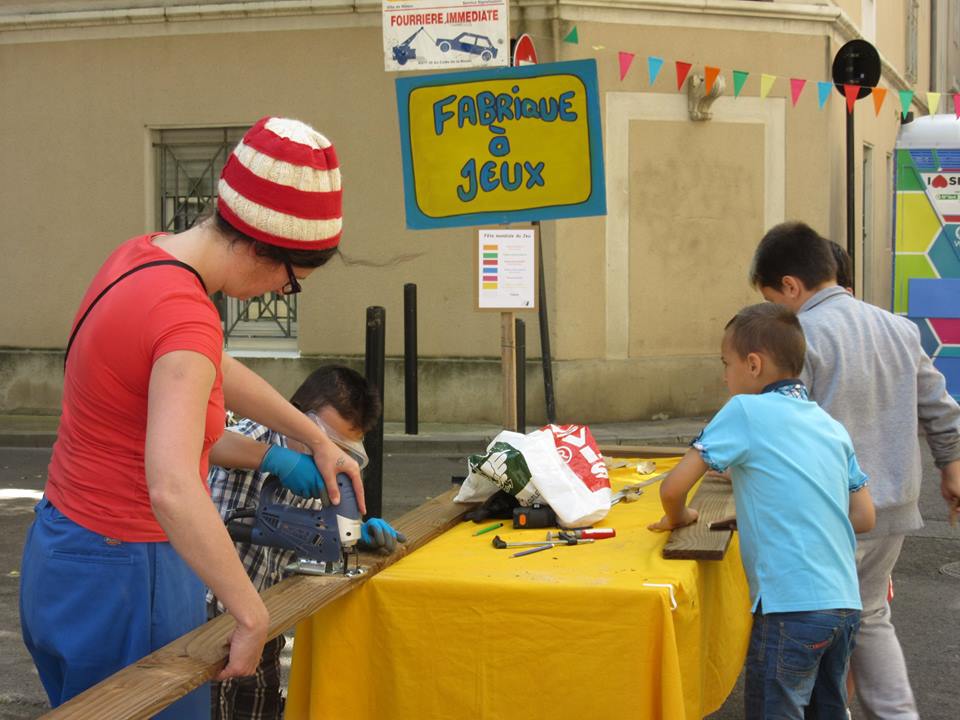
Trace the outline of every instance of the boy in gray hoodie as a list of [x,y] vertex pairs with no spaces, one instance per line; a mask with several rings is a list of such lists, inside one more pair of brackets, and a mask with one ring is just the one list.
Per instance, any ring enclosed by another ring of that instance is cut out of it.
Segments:
[[788,307],[798,314],[808,344],[802,378],[812,398],[847,428],[864,471],[869,476],[876,509],[876,529],[858,537],[857,566],[864,613],[850,665],[861,703],[871,718],[918,718],[904,658],[891,621],[887,593],[889,580],[907,532],[923,527],[918,505],[921,471],[918,430],[921,425],[941,476],[941,490],[953,522],[960,511],[960,407],[946,391],[945,380],[921,347],[919,329],[910,321],[857,299],[836,284],[837,266],[827,241],[804,223],[782,223],[768,231],[755,252],[750,279],[766,300]]

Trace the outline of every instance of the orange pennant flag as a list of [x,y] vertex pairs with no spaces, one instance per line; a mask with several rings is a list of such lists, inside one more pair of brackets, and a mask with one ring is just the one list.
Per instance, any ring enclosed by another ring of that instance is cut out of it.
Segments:
[[706,86],[705,90],[707,95],[709,95],[720,72],[720,67],[705,66],[705,84]]
[[872,90],[872,97],[876,115],[879,116],[880,111],[887,93],[887,89],[878,87],[874,87]]

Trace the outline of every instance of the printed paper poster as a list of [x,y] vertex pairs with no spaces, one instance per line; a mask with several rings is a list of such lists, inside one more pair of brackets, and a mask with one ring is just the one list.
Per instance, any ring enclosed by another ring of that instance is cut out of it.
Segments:
[[383,0],[383,36],[385,67],[387,71],[434,70],[448,68],[493,67],[510,65],[510,43],[507,1],[501,0]]

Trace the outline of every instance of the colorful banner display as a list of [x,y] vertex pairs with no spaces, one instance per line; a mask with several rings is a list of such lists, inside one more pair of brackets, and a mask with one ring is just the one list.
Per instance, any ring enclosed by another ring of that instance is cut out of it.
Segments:
[[542,220],[606,214],[606,208],[596,64],[592,59],[503,69],[396,79],[407,225],[412,230]]
[[509,6],[506,0],[384,0],[382,18],[385,67],[387,71],[506,66],[510,64]]
[[[960,93],[952,89],[946,92],[926,91],[927,111],[929,115],[937,115],[942,101],[947,106],[943,112],[953,112],[960,121]],[[616,50],[620,82],[625,81],[637,54],[626,50]],[[753,77],[759,77],[759,95],[763,100],[774,90],[780,76],[766,73],[753,73]],[[792,108],[796,107],[807,84],[807,79],[798,77],[781,78],[788,81]],[[816,81],[818,109],[822,109],[832,94],[834,86],[833,81]],[[649,86],[653,86],[665,62],[664,58],[652,55],[647,57]],[[686,78],[694,66],[690,63],[677,59],[674,63],[676,74],[676,89],[682,91]],[[739,96],[752,72],[740,69],[731,69],[735,99]],[[863,88],[859,85],[838,86],[845,96],[848,112],[852,113],[856,100]],[[888,93],[888,88],[864,86],[870,89],[875,113],[878,117]],[[909,112],[915,96],[914,89],[898,90],[900,111],[903,118]],[[724,69],[704,64],[703,70],[707,93]],[[577,26],[573,26],[562,41],[579,46]],[[591,50],[598,52],[606,50],[603,45],[594,45]],[[785,95],[775,92],[776,97]]]

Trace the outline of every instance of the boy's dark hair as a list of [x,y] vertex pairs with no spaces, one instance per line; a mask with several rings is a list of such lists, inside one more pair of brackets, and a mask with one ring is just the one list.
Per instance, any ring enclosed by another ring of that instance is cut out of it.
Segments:
[[728,323],[724,329],[730,333],[731,345],[741,358],[745,358],[750,353],[762,353],[770,356],[779,368],[788,372],[794,377],[798,377],[803,369],[806,344],[802,328],[795,314],[789,309],[774,303],[760,303],[743,308]]
[[750,276],[751,285],[758,288],[768,287],[779,291],[782,287],[782,280],[785,275],[799,278],[807,289],[813,289],[836,278],[837,264],[827,241],[807,225],[800,222],[786,222],[778,225],[769,230],[760,242],[754,255]]
[[836,279],[837,284],[844,288],[853,288],[853,274],[851,258],[846,249],[837,243],[830,241],[829,246],[837,266]]
[[346,420],[364,433],[369,432],[376,424],[381,412],[381,404],[378,392],[366,380],[361,374],[347,367],[334,365],[327,365],[319,368],[311,373],[294,393],[290,400],[293,405],[304,412],[316,412],[329,405]]

